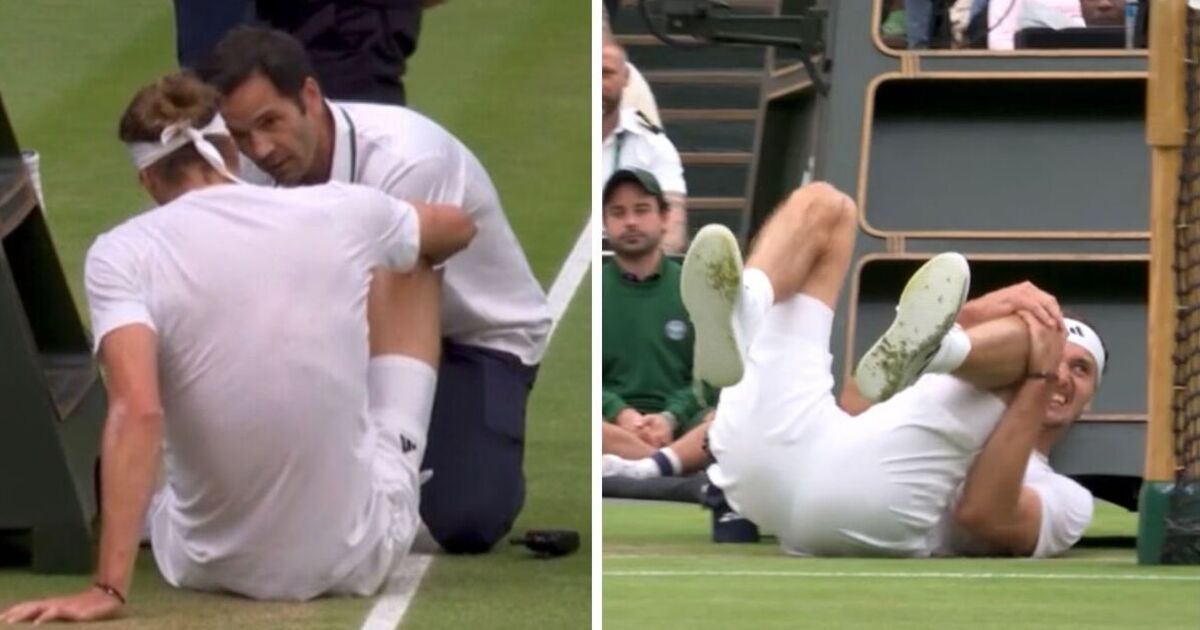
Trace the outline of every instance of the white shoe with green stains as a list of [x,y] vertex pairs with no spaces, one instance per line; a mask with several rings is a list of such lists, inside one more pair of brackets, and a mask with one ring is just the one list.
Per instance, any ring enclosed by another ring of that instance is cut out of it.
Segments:
[[860,360],[854,374],[855,382],[861,394],[870,401],[879,402],[886,400],[917,380],[939,349],[942,339],[952,327],[965,301],[969,290],[970,270],[967,260],[958,253],[943,253],[929,260],[913,274],[901,295],[892,324]]
[[745,352],[734,325],[734,313],[740,291],[743,264],[737,238],[723,225],[711,224],[703,227],[692,241],[683,264],[681,280],[681,296],[695,329],[695,341],[693,363],[693,378],[719,388],[736,384],[743,377]]

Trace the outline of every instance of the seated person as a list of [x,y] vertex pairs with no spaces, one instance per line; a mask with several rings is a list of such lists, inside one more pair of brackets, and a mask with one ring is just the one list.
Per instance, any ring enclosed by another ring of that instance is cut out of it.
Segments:
[[988,34],[988,48],[992,50],[1013,50],[1015,32],[1029,28],[1052,28],[1056,30],[1098,26],[1119,26],[1124,24],[1125,0],[993,0],[988,6],[988,24],[991,28]]
[[[608,474],[642,477],[657,474],[679,474],[699,469],[709,461],[703,447],[703,435],[704,419],[708,400],[698,400],[692,384],[692,331],[679,292],[680,263],[667,258],[659,247],[666,231],[668,205],[655,177],[645,170],[618,170],[603,188],[603,221],[615,256],[602,265],[603,333],[603,452],[615,456],[604,460]],[[646,459],[637,466],[621,466],[621,461]],[[673,438],[689,433],[678,443],[672,445]]]
[[859,363],[847,405],[865,408],[861,397],[877,403],[854,418],[835,403],[829,346],[835,307],[853,253],[858,217],[852,200],[826,184],[813,184],[794,192],[766,223],[743,270],[735,239],[721,226],[706,226],[696,237],[685,260],[681,280],[686,306],[697,330],[696,376],[725,388],[708,439],[714,463],[707,473],[735,511],[776,534],[784,550],[796,555],[924,557],[932,555],[991,554],[1042,557],[1061,554],[1077,542],[1091,521],[1094,501],[1086,489],[1051,470],[1045,459],[1050,448],[1091,402],[1107,358],[1098,334],[1083,322],[1063,318],[1056,299],[1028,284],[987,295],[965,306],[970,270],[963,256],[945,253],[928,261],[905,286],[892,326]]
[[667,232],[660,245],[667,254],[680,254],[686,249],[687,239],[686,195],[687,190],[681,158],[678,151],[661,127],[655,124],[643,113],[623,101],[624,91],[629,84],[630,72],[625,51],[615,40],[608,40],[602,48],[602,114],[601,137],[602,142],[601,181],[606,182],[617,170],[637,168],[652,173],[660,186],[668,203]]

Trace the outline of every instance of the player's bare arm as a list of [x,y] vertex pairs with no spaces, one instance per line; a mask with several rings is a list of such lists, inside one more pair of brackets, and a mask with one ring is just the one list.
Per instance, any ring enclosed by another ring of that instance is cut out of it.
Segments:
[[955,515],[957,523],[1000,552],[1029,556],[1035,551],[1041,522],[1041,503],[1037,492],[1023,485],[1027,461],[1037,442],[1054,385],[1065,342],[1065,330],[1042,325],[1041,320],[1027,311],[1017,311],[1030,329],[1029,377],[1018,389],[1011,404],[969,471]]
[[101,446],[102,520],[98,565],[93,586],[76,594],[15,604],[0,615],[0,622],[95,621],[119,616],[130,593],[134,565],[138,552],[141,528],[154,486],[163,436],[163,413],[159,396],[157,376],[157,341],[154,331],[145,325],[135,324],[114,329],[101,342],[101,361],[106,371],[109,405]]

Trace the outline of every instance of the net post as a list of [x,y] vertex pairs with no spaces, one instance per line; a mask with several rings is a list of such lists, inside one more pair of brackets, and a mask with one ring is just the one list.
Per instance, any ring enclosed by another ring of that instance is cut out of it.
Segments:
[[1184,148],[1189,124],[1185,76],[1188,54],[1186,0],[1151,0],[1147,100],[1147,136],[1151,162],[1149,311],[1148,316],[1148,415],[1144,477],[1139,504],[1138,561],[1142,564],[1158,564],[1161,560],[1170,490],[1176,466],[1173,437],[1176,370],[1175,360],[1178,301],[1176,295],[1176,226]]

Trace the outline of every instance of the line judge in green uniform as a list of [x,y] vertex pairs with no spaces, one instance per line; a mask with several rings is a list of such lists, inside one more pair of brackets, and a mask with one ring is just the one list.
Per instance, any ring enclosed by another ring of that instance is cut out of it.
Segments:
[[709,420],[711,400],[698,400],[692,384],[693,330],[680,296],[680,263],[663,255],[661,244],[668,228],[669,205],[655,176],[638,168],[615,171],[603,188],[603,222],[613,256],[603,264],[603,452],[630,461],[640,460],[653,473],[669,475],[700,469],[708,460],[702,440]]

